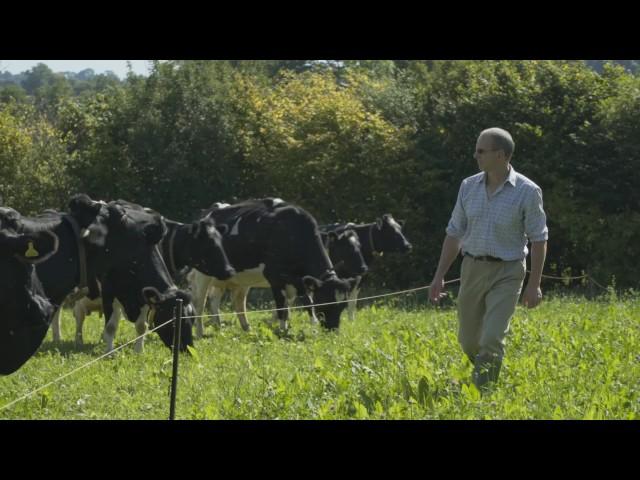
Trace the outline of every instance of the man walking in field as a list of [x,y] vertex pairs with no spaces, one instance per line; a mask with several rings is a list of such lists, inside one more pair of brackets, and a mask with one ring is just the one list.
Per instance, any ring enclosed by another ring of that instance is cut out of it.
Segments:
[[474,365],[472,381],[480,389],[486,388],[488,383],[497,381],[505,349],[505,338],[522,288],[526,270],[527,242],[531,240],[531,273],[521,301],[527,308],[535,308],[542,299],[540,284],[545,257],[548,232],[540,187],[510,166],[515,145],[510,134],[501,128],[489,128],[478,137],[474,156],[481,172],[462,181],[455,206],[447,228],[438,266],[429,290],[430,301],[436,303],[443,297],[444,277],[458,254],[462,250],[461,283],[458,300],[458,312],[459,324],[458,339],[464,352]]

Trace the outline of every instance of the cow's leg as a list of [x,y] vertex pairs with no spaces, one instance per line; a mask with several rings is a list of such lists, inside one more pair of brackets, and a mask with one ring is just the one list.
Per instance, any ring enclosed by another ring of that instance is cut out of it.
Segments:
[[280,327],[282,331],[286,331],[288,328],[288,309],[283,307],[286,307],[286,299],[283,293],[283,288],[279,286],[272,286],[272,292],[276,305],[278,318],[280,322]]
[[195,308],[197,317],[195,321],[196,329],[196,338],[202,338],[204,334],[204,328],[202,316],[203,314],[209,288],[212,281],[211,277],[205,275],[194,269],[191,277],[190,278],[191,289],[193,293],[193,300],[192,302]]
[[62,307],[61,305],[56,311],[53,317],[51,325],[52,329],[53,340],[56,344],[61,342],[60,323],[60,318]]
[[359,288],[361,281],[360,277],[348,295],[348,315],[350,320],[353,321],[355,318],[357,300],[360,289]]
[[209,299],[209,305],[210,313],[213,315],[207,323],[207,325],[213,325],[219,327],[221,326],[220,312],[220,308],[221,300],[227,288],[214,286],[209,289],[208,297]]
[[144,305],[135,323],[136,330],[138,337],[135,343],[134,350],[137,353],[142,353],[144,350],[144,335],[147,331],[147,322],[146,322],[149,309],[148,305]]
[[75,319],[76,325],[75,342],[77,347],[83,345],[83,323],[86,316],[88,314],[88,310],[85,304],[88,299],[87,297],[82,297],[75,302],[73,309],[73,314]]
[[242,329],[246,331],[250,331],[250,326],[247,320],[246,315],[246,301],[249,289],[249,287],[238,286],[231,289],[232,300],[233,306],[236,313],[240,322]]
[[285,300],[289,317],[291,317],[291,313],[292,311],[290,307],[295,306],[295,302],[297,294],[297,292],[294,287],[290,286],[291,285],[286,285],[285,289],[281,291],[285,297]]
[[106,352],[112,352],[114,339],[117,331],[121,310],[119,304],[112,299],[107,304],[103,296],[103,306],[105,319],[108,319],[105,325],[103,336],[106,346]]
[[[271,321],[273,322],[277,322],[280,317],[278,315],[278,310],[274,310],[272,314],[271,315]],[[289,303],[289,299],[287,299],[287,304]],[[284,296],[284,293],[283,294]]]
[[302,298],[303,304],[305,307],[305,309],[309,315],[311,323],[311,324],[316,325],[320,323],[315,315],[315,312],[312,306],[311,298],[307,295],[303,295]]

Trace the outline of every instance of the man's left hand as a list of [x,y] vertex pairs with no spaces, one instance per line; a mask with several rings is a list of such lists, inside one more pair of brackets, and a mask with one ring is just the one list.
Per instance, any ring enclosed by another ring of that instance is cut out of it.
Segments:
[[535,307],[541,302],[542,298],[542,292],[540,287],[532,285],[527,285],[523,295],[522,300],[523,305],[530,309]]

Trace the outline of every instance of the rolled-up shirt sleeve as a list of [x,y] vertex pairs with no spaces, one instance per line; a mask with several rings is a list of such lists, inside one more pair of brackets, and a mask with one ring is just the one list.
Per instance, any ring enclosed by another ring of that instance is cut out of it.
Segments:
[[543,208],[542,190],[538,187],[531,189],[531,190],[526,199],[525,204],[525,220],[524,218],[525,234],[531,242],[540,242],[548,240],[548,229],[546,223],[546,215]]
[[463,192],[465,185],[465,180],[461,184],[458,194],[456,203],[449,222],[446,228],[447,235],[460,239],[464,236],[467,228],[467,218],[462,204]]

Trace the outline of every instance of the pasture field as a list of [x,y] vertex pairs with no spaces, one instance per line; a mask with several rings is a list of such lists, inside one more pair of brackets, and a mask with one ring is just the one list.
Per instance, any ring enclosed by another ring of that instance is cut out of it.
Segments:
[[[176,414],[177,419],[640,419],[640,297],[632,294],[620,299],[611,293],[598,301],[569,296],[547,297],[538,309],[527,311],[518,306],[508,338],[507,352],[498,387],[483,397],[469,382],[471,367],[457,344],[455,309],[415,305],[410,307],[389,299],[361,307],[355,321],[350,322],[344,312],[340,333],[327,333],[312,325],[300,310],[293,314],[291,333],[285,338],[277,337],[266,313],[249,314],[252,332],[242,332],[236,318],[225,314],[220,331],[208,326],[205,339],[197,341],[194,356],[181,355]],[[147,339],[143,355],[135,354],[130,346],[1,411],[0,419],[168,419],[171,354],[154,332]],[[65,310],[62,321],[64,343],[53,345],[50,332],[38,353],[20,371],[0,379],[0,407],[101,355],[105,349],[100,337],[103,323],[95,313],[85,321],[85,346],[78,350],[72,345],[75,325],[70,311]],[[122,320],[116,339],[117,346],[135,337],[133,324]]]

